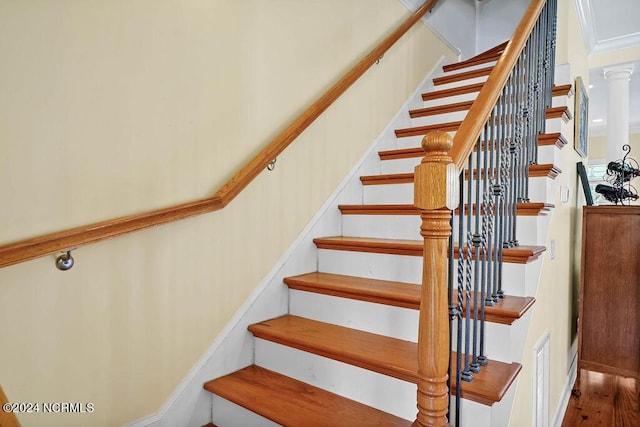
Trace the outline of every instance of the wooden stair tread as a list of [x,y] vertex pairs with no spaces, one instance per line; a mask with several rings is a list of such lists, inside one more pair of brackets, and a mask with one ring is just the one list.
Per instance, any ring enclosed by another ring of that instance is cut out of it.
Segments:
[[336,274],[319,272],[313,272],[297,276],[284,278],[284,282],[289,288],[304,291],[318,293],[352,299],[377,303],[399,307],[418,309],[420,302],[420,285],[393,281],[389,281]]
[[501,53],[496,53],[484,56],[469,60],[443,66],[443,71],[448,72],[459,70],[466,68],[491,62],[495,62],[499,60],[501,56]]
[[[455,103],[434,107],[425,108],[409,111],[410,118],[416,118],[428,116],[459,111],[465,111],[471,108],[472,101]],[[396,136],[399,137],[422,135],[435,130],[439,130],[447,132],[456,131],[462,122],[447,122],[445,123],[406,128],[396,130]],[[560,118],[566,123],[573,118],[567,106],[548,108],[546,114],[546,119],[553,119]]]
[[502,43],[479,54],[473,57],[466,60],[444,66],[443,69],[446,72],[464,68],[471,66],[493,61],[497,60],[501,55],[508,44],[508,40]]
[[275,422],[284,426],[349,427],[362,424],[364,420],[370,426],[410,426],[411,422],[368,406],[253,364],[233,373],[205,383],[204,388],[209,391]]
[[[422,256],[424,245],[423,240],[394,239],[389,239],[366,237],[335,236],[335,237],[314,238],[314,242],[318,249],[338,250],[399,255],[416,256]],[[523,264],[536,260],[547,249],[543,246],[522,245],[512,248],[503,248],[503,262]],[[458,246],[454,248],[456,258],[458,254]]]
[[488,67],[482,68],[454,74],[450,74],[439,77],[433,79],[434,86],[451,83],[459,81],[481,77],[488,76],[494,68],[492,65]]
[[542,134],[538,135],[538,146],[543,146],[554,145],[561,149],[569,143],[564,136],[560,133],[548,133],[546,134]]
[[415,109],[409,111],[410,118],[416,118],[447,113],[470,110],[473,101],[465,101],[454,103],[441,105],[432,107]]
[[475,84],[464,85],[452,88],[446,89],[437,90],[422,94],[422,100],[425,101],[437,99],[471,93],[478,92],[482,89],[484,83],[473,83]]
[[[411,148],[388,150],[379,151],[379,156],[382,161],[391,160],[420,157],[424,157],[425,153],[422,147],[411,147]],[[559,148],[566,146],[568,142],[562,134],[558,133],[549,133],[547,134],[540,134],[538,137],[538,146],[542,146],[555,145]]]
[[[346,363],[406,381],[417,384],[417,344],[415,343],[295,316],[287,315],[249,326],[249,330],[257,337]],[[490,361],[488,365],[483,368],[480,373],[474,375],[473,381],[462,383],[462,397],[487,405],[489,405],[501,400],[522,367],[518,364]],[[452,387],[455,391],[455,378],[452,378]],[[452,356],[455,361],[455,352]]]
[[[420,215],[420,210],[413,205],[405,204],[379,204],[371,205],[364,204],[360,205],[339,205],[338,207],[343,215]],[[517,204],[517,214],[520,216],[532,216],[545,215],[556,205],[543,202],[521,202]],[[474,205],[474,214],[475,212],[475,203]]]
[[[418,310],[420,305],[421,289],[420,285],[401,282],[381,280],[319,272],[313,272],[297,276],[284,278],[284,282],[289,288],[304,291],[381,304]],[[492,306],[487,306],[485,312],[485,319],[491,323],[511,324],[525,313],[534,303],[535,299],[531,297],[506,296]]]
[[552,92],[552,96],[572,96],[573,94],[573,88],[572,84],[566,84],[564,85],[557,85],[553,87]]
[[[363,185],[384,185],[393,184],[414,183],[414,173],[397,173],[395,174],[387,174],[375,175],[361,176],[360,179]],[[552,164],[538,164],[529,166],[529,178],[542,177],[556,178],[561,172],[559,168]],[[467,177],[468,173],[465,173],[465,177]]]
[[436,124],[398,129],[395,130],[396,137],[400,138],[405,137],[425,135],[431,132],[436,130],[444,132],[450,132],[458,130],[462,122],[460,121],[453,122],[448,122]]

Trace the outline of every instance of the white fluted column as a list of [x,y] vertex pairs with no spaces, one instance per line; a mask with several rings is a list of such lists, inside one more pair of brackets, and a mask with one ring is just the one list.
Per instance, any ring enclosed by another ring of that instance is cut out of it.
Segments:
[[607,82],[607,145],[606,149],[607,157],[607,162],[614,161],[622,158],[624,154],[622,146],[629,143],[629,85],[630,77],[634,70],[633,64],[628,64],[604,68],[604,75]]

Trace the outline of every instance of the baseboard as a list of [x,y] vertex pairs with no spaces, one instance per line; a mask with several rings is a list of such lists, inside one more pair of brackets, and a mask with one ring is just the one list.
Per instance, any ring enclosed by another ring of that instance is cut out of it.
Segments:
[[154,427],[201,426],[211,421],[211,395],[203,389],[204,382],[229,373],[253,363],[253,337],[246,329],[250,324],[285,314],[288,310],[288,294],[283,282],[283,277],[314,271],[316,267],[315,249],[312,239],[318,235],[341,235],[341,224],[339,211],[335,208],[336,204],[361,203],[361,184],[359,179],[371,159],[377,159],[377,151],[395,143],[395,129],[409,118],[406,112],[421,101],[421,94],[432,88],[431,79],[446,61],[446,56],[441,56],[416,89],[401,107],[358,162],[296,238],[274,267],[260,283],[245,303],[241,306],[215,340],[176,388],[158,412],[130,423],[126,427]]
[[[561,427],[568,404],[571,397],[573,386],[577,377],[577,351],[573,356],[567,379],[562,396],[551,425],[553,427]],[[572,345],[572,348],[577,348],[577,346]]]

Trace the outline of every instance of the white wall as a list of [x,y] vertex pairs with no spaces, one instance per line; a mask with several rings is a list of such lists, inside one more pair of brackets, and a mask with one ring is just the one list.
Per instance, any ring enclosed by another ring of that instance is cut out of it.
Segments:
[[[437,34],[448,43],[449,46],[454,48],[463,60],[476,55],[476,8],[474,0],[440,0],[436,5],[431,14],[427,15],[425,20],[427,25]],[[421,0],[400,0],[409,10],[415,10],[425,2]]]
[[501,43],[510,39],[530,2],[529,0],[492,0],[479,3],[478,6],[477,29],[477,44],[476,49],[478,53],[483,52]]

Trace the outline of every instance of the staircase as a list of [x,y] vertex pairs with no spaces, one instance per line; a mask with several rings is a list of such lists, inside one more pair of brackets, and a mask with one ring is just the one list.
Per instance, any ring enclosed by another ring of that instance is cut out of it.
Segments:
[[[342,236],[318,236],[314,239],[317,270],[284,279],[289,291],[288,314],[251,325],[248,329],[254,337],[254,364],[203,384],[213,395],[212,426],[410,426],[416,417],[417,343],[423,244],[419,233],[421,216],[413,204],[413,170],[425,154],[420,145],[423,136],[433,130],[456,131],[503,49],[504,44],[467,61],[445,66],[441,75],[433,79],[433,90],[421,96],[425,106],[407,111],[412,125],[396,130],[396,147],[379,151],[375,167],[379,174],[359,176],[362,194],[354,203],[335,206],[340,211]],[[546,216],[552,209],[553,181],[560,171],[554,164],[559,151],[566,143],[561,133],[561,124],[572,118],[565,105],[547,110],[547,134],[539,136],[539,163],[529,169],[532,203],[518,203],[518,246],[504,250],[504,288],[507,296],[486,311],[488,365],[470,382],[450,383],[453,390],[461,386],[462,399],[462,426],[508,426],[515,381],[519,374],[530,309],[533,305],[540,259],[544,251]],[[571,86],[554,88],[554,96],[566,96]]]

